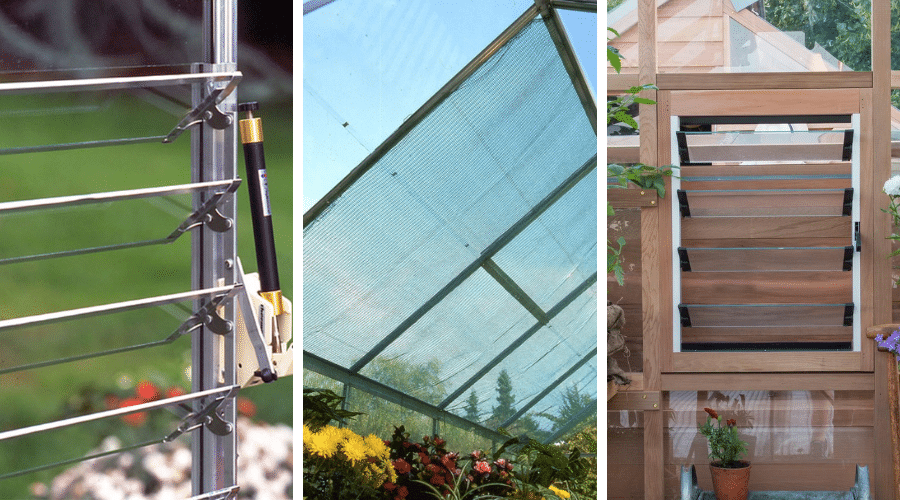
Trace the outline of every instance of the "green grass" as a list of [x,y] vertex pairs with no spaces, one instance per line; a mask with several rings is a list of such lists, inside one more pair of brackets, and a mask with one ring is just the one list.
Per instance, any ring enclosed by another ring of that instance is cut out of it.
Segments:
[[[4,319],[187,291],[190,287],[190,234],[186,234],[174,243],[0,266],[0,319]],[[150,380],[158,385],[191,387],[185,373],[189,363],[190,337],[185,335],[172,344],[72,363],[0,375],[0,431],[42,423],[73,415],[90,400],[96,411],[105,393],[125,394],[140,380]],[[148,144],[0,156],[0,202],[190,183],[190,133],[186,133],[173,144]],[[99,241],[113,243],[168,235],[179,222],[149,203],[103,206],[108,210],[76,209],[40,214],[0,216],[0,258],[44,251],[87,247]],[[0,368],[163,339],[187,317],[176,318],[163,311],[146,310],[0,333]],[[0,148],[145,135],[165,135],[179,120],[129,96],[103,102],[95,113],[65,113],[6,118]],[[281,282],[285,296],[293,299],[292,286],[292,134],[290,102],[262,104],[266,154]],[[138,431],[113,421],[114,425],[86,426],[44,438],[10,440],[0,444],[0,473],[80,456],[99,443],[107,432],[123,432],[126,440],[153,438],[133,434]],[[245,389],[239,394],[256,402],[259,420],[292,424],[292,377],[268,385]],[[238,252],[246,272],[255,272],[256,266],[246,187],[244,183],[238,191]],[[92,103],[79,97],[13,96],[0,100],[0,109],[42,109]],[[47,481],[60,472],[61,468],[0,481],[0,498],[27,498],[27,486],[34,481]],[[245,177],[242,153],[239,148],[239,176]]]

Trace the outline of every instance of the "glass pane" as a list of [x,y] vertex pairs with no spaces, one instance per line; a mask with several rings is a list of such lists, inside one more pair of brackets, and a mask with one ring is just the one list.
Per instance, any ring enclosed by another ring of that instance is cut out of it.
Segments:
[[81,2],[49,3],[9,2],[0,14],[0,32],[7,33],[3,45],[4,57],[0,58],[0,72],[57,71],[66,78],[83,76],[82,69],[121,68],[120,75],[128,74],[127,68],[134,68],[191,63],[202,60],[202,38],[200,30],[201,4],[188,0],[137,2],[126,9],[116,0],[103,0],[89,3]]
[[[748,444],[747,460],[751,461],[753,469],[750,486],[752,491],[848,491],[855,481],[856,465],[867,465],[872,475],[873,426],[873,391],[677,391],[663,394],[663,410],[666,414],[664,433],[665,467],[678,471],[683,466],[695,465],[700,487],[707,491],[713,490],[710,476],[707,439],[698,432],[698,426],[706,421],[705,406],[714,409],[724,419],[736,419],[739,436]],[[676,498],[680,491],[679,474],[666,477],[665,496]]]
[[691,272],[723,272],[736,271],[775,272],[791,270],[798,271],[844,271],[848,250],[852,253],[853,247],[738,247],[736,248],[689,248],[679,251],[685,253]]
[[792,161],[849,161],[849,151],[845,152],[845,146],[852,137],[847,131],[725,131],[703,132],[678,132],[679,141],[684,140],[680,147],[681,151],[682,163],[691,162]]
[[850,215],[852,196],[852,189],[809,190],[770,189],[737,189],[733,190],[680,190],[678,194],[682,194],[692,217],[750,217],[773,216],[833,216]]
[[[644,500],[644,411],[607,411],[607,454],[607,497],[628,500]],[[670,497],[675,498],[674,492]]]

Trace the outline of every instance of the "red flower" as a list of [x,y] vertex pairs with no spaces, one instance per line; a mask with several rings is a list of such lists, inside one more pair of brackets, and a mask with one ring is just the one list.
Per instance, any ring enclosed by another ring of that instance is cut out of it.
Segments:
[[501,458],[494,462],[494,463],[498,468],[499,469],[505,469],[511,471],[513,470],[513,465],[508,460]]
[[456,469],[455,457],[453,457],[453,454],[446,454],[441,459],[441,463],[447,468],[451,470]]
[[490,465],[486,462],[482,461],[480,461],[475,464],[474,469],[478,472],[485,474],[490,473],[491,469]]
[[[137,427],[142,425],[146,422],[147,416],[146,412],[138,412],[125,415],[122,416],[123,421],[127,424],[131,426]],[[131,398],[120,401],[120,408],[142,404],[142,400],[135,398]]]
[[242,414],[251,417],[255,416],[257,410],[255,404],[249,399],[241,397],[237,397],[237,411]]
[[396,489],[397,487],[397,485],[391,482],[385,482],[383,485],[384,488],[388,491],[392,491]]
[[430,464],[430,460],[429,456],[425,453],[424,452],[420,452],[418,453],[421,463],[426,465]]
[[437,486],[441,486],[445,483],[445,479],[443,475],[441,474],[436,474],[432,476],[430,480],[431,484],[433,484]]
[[728,419],[727,421],[727,425],[730,426],[736,426],[736,420],[734,419]]
[[395,498],[400,499],[405,498],[408,494],[408,489],[404,486],[400,486],[398,490],[398,496]]
[[436,436],[435,435],[434,444],[434,445],[439,447],[444,445],[446,442],[446,441]]
[[411,468],[410,464],[401,458],[396,460],[392,462],[392,464],[396,471],[400,474],[405,474],[410,472]]
[[159,391],[152,383],[145,381],[141,381],[137,386],[135,390],[136,395],[140,400],[144,402],[148,402],[153,401],[159,399],[160,395]]
[[713,409],[709,408],[704,408],[704,411],[708,413],[713,419],[718,419],[718,415]]
[[168,398],[172,398],[184,395],[185,394],[184,390],[179,387],[175,386],[172,386],[167,389],[166,393],[166,397]]

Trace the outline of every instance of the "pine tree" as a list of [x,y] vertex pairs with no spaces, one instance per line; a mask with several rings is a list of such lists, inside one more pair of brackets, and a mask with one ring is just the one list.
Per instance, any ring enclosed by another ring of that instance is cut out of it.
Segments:
[[465,407],[466,415],[465,413],[465,418],[473,422],[479,422],[478,402],[478,398],[476,393],[473,389],[470,394]]
[[498,425],[500,425],[516,413],[514,406],[515,398],[512,392],[512,386],[511,379],[507,371],[504,368],[499,375],[497,381],[497,399],[498,405],[494,407],[492,416]]

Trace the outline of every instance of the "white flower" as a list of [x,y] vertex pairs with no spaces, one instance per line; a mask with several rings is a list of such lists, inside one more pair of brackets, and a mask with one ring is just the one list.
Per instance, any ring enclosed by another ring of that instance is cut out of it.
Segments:
[[895,175],[886,181],[882,190],[887,194],[891,196],[900,196],[900,175]]

